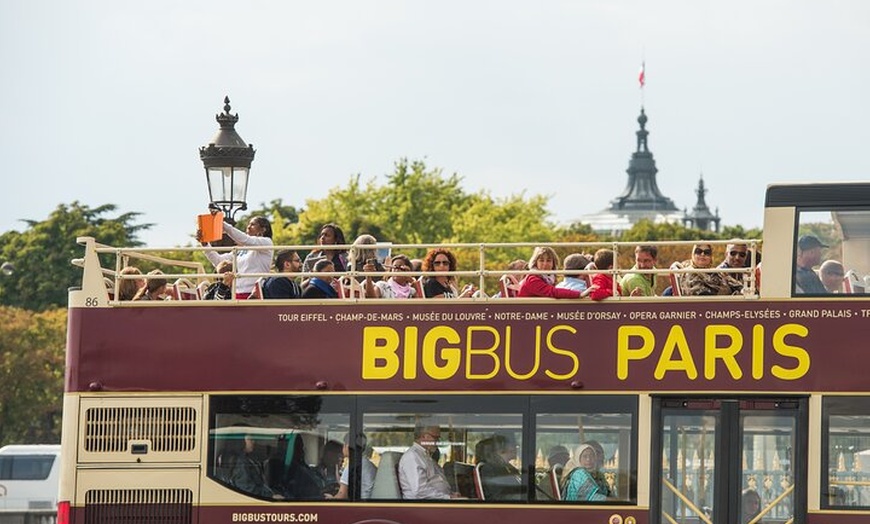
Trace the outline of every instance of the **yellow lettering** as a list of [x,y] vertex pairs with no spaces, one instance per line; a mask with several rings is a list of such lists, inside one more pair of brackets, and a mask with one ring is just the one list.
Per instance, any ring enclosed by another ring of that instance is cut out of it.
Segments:
[[363,351],[362,376],[364,380],[390,379],[399,371],[399,359],[396,353],[399,346],[399,335],[393,328],[382,326],[366,326],[363,331]]
[[[630,325],[618,327],[617,350],[617,378],[625,381],[628,377],[628,371],[629,361],[634,360],[643,360],[647,358],[652,354],[655,342],[653,332],[648,328],[642,326]],[[636,337],[641,339],[641,346],[635,349],[631,348],[631,339]]]
[[[682,371],[690,380],[695,380],[698,375],[697,369],[690,351],[688,344],[683,328],[678,325],[674,325],[670,330],[654,372],[654,376],[656,380],[662,380],[666,372],[673,371]],[[675,348],[679,353],[680,358],[677,360],[672,359]]]
[[418,328],[413,326],[406,326],[405,333],[403,376],[404,379],[415,379],[417,376],[417,362]]
[[579,371],[580,365],[579,359],[575,353],[567,349],[559,348],[553,345],[552,340],[554,334],[558,331],[568,331],[572,334],[578,333],[573,327],[566,325],[561,325],[551,328],[547,335],[547,346],[551,353],[567,356],[572,362],[572,370],[565,374],[558,374],[546,369],[545,374],[549,377],[556,380],[566,380],[572,377]]
[[[500,343],[500,337],[499,333],[495,328],[488,326],[470,326],[467,331],[466,358],[466,378],[473,380],[485,380],[496,376],[500,368],[500,361],[496,353]],[[475,355],[485,355],[492,359],[492,369],[487,373],[477,374],[472,372],[472,359]],[[472,346],[473,333],[478,332],[487,332],[492,334],[492,345],[485,348],[476,348]]]
[[519,380],[527,380],[536,374],[540,364],[541,330],[541,326],[536,326],[535,349],[535,360],[534,365],[531,370],[526,375],[521,375],[513,371],[510,362],[511,345],[510,326],[506,326],[505,345],[505,367],[508,374],[513,378]]
[[808,329],[804,326],[796,324],[785,324],[777,329],[774,333],[773,338],[773,347],[775,352],[785,357],[789,357],[795,359],[797,363],[795,367],[791,369],[785,368],[778,365],[772,366],[771,371],[772,375],[783,380],[795,380],[804,376],[809,370],[811,364],[809,355],[804,348],[787,344],[785,338],[790,335],[798,336],[802,338],[808,336]]
[[752,377],[757,380],[763,378],[764,370],[764,327],[761,325],[755,325],[753,328],[752,364]]
[[[743,339],[741,332],[735,326],[729,325],[708,325],[705,330],[705,378],[711,380],[715,378],[716,372],[716,361],[721,360],[726,366],[731,375],[735,380],[742,378],[742,371],[736,360],[735,356],[741,350]],[[726,346],[722,347],[718,347],[717,342],[720,336],[730,339],[730,343]]]
[[[461,340],[459,334],[453,329],[447,326],[436,326],[427,332],[423,340],[422,351],[422,359],[423,369],[429,377],[438,380],[445,380],[451,378],[458,370],[461,363],[461,349],[457,347],[444,347],[437,356],[437,341],[442,340],[449,344],[458,344]],[[439,355],[445,363],[443,366],[438,364],[437,358]]]

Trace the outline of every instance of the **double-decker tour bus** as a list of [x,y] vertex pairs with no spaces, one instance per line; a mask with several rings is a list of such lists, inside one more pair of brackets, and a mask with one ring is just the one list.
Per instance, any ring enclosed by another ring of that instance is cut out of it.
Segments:
[[[658,269],[631,269],[637,243],[549,245],[561,254],[605,248],[617,254],[613,268],[577,270],[577,279],[600,271],[619,277],[632,271],[657,281],[657,296],[616,296],[603,300],[512,297],[511,276],[522,279],[526,270],[508,269],[496,253],[532,253],[533,244],[483,244],[446,246],[466,255],[455,273],[460,282],[474,282],[480,290],[469,298],[406,300],[365,298],[356,292],[367,273],[342,277],[339,299],[264,300],[199,300],[195,287],[215,275],[196,265],[180,268],[150,249],[116,249],[83,237],[83,285],[70,291],[59,511],[61,524],[286,522],[418,524],[450,522],[652,524],[696,523],[863,524],[870,522],[870,371],[864,367],[870,320],[870,182],[769,186],[766,197],[763,238],[708,242],[716,265],[727,247],[748,246],[749,263],[735,271],[743,288],[731,295],[704,296],[678,291],[693,269],[669,264],[692,256],[692,242],[658,243]],[[120,272],[126,263],[161,268],[177,300],[120,301],[116,291],[123,280],[144,277]],[[821,259],[836,261],[819,289],[806,283],[819,278]],[[401,277],[432,276],[394,264]],[[392,246],[392,252],[415,253],[428,246]],[[722,269],[699,269],[708,276]]]

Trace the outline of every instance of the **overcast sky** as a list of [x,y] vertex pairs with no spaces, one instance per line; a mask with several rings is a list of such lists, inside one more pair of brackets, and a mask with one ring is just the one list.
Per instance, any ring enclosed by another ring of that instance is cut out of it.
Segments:
[[[866,0],[763,0],[371,1],[80,1],[1,0],[0,5],[0,100],[5,118],[0,133],[4,196],[0,212],[0,232],[26,227],[19,219],[44,219],[59,203],[118,204],[121,212],[138,211],[156,226],[142,237],[150,245],[186,244],[208,198],[198,149],[214,135],[225,94],[239,114],[238,133],[257,149],[248,197],[252,205],[278,198],[300,207],[357,174],[382,180],[398,158],[424,159],[428,165],[463,177],[465,190],[489,189],[496,197],[521,192],[549,195],[554,221],[567,222],[603,208],[624,189],[642,102],[648,116],[649,144],[657,162],[659,188],[681,208],[693,206],[699,174],[703,172],[709,204],[728,225],[761,226],[764,186],[775,181],[870,180],[870,103],[870,3]],[[643,101],[636,77],[642,60],[646,61],[646,86]]]

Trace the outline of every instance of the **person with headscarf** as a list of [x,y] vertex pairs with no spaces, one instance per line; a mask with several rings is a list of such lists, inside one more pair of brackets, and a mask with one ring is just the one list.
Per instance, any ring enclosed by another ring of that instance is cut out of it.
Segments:
[[597,471],[597,455],[594,447],[588,444],[582,444],[575,449],[574,455],[566,464],[563,471],[561,482],[562,499],[572,501],[603,501],[607,499],[607,490],[595,479]]

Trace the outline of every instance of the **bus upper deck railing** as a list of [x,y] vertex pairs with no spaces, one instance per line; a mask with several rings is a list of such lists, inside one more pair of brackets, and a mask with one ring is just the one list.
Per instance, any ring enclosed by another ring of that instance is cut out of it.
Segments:
[[[749,265],[741,268],[719,268],[716,257],[712,266],[704,269],[696,268],[672,267],[673,263],[690,259],[692,245],[707,244],[712,247],[733,244],[746,244],[749,253],[757,253],[762,242],[752,239],[732,239],[704,241],[660,241],[640,242],[480,243],[400,244],[380,243],[361,246],[350,244],[328,246],[330,250],[346,252],[348,270],[343,272],[323,272],[303,271],[279,275],[303,280],[318,276],[359,280],[369,277],[409,276],[418,279],[448,275],[456,279],[469,279],[479,290],[466,300],[487,301],[497,297],[500,290],[499,279],[509,274],[519,281],[527,275],[539,274],[579,276],[588,278],[597,273],[607,273],[613,277],[612,300],[646,300],[656,297],[622,296],[617,290],[617,284],[624,275],[631,273],[667,278],[672,285],[679,275],[690,273],[725,273],[742,276],[744,286],[741,293],[732,295],[704,296],[703,299],[756,299],[759,295],[760,266],[755,256],[749,256]],[[99,270],[104,278],[110,305],[151,304],[156,302],[126,302],[115,299],[121,280],[163,278],[170,282],[170,295],[174,286],[192,284],[196,287],[215,281],[221,275],[207,270],[211,265],[203,255],[208,251],[232,254],[233,296],[237,277],[263,279],[280,273],[238,273],[238,256],[243,251],[272,251],[293,250],[301,254],[318,250],[324,246],[294,245],[214,247],[141,248],[119,248],[100,244],[90,237],[81,237],[77,241],[103,257]],[[358,250],[389,250],[394,254],[422,253],[435,248],[446,249],[461,254],[456,265],[466,268],[447,272],[427,270],[407,271],[391,271],[386,259],[385,271],[364,271],[357,269]],[[611,269],[593,268],[546,270],[508,269],[505,254],[530,253],[537,246],[549,246],[561,254],[574,253],[589,254],[599,249],[612,250],[614,263]],[[641,245],[655,247],[660,253],[658,264],[667,266],[648,269],[633,268],[635,248]],[[136,264],[161,270],[161,274],[121,274],[122,267]],[[224,303],[247,303],[243,298],[223,301],[207,301],[209,305]],[[339,295],[340,300],[359,301],[365,297],[346,297]],[[84,258],[73,260],[73,264],[84,267],[86,262]],[[671,254],[661,257],[663,250],[670,250]],[[106,263],[106,257],[115,258]]]

